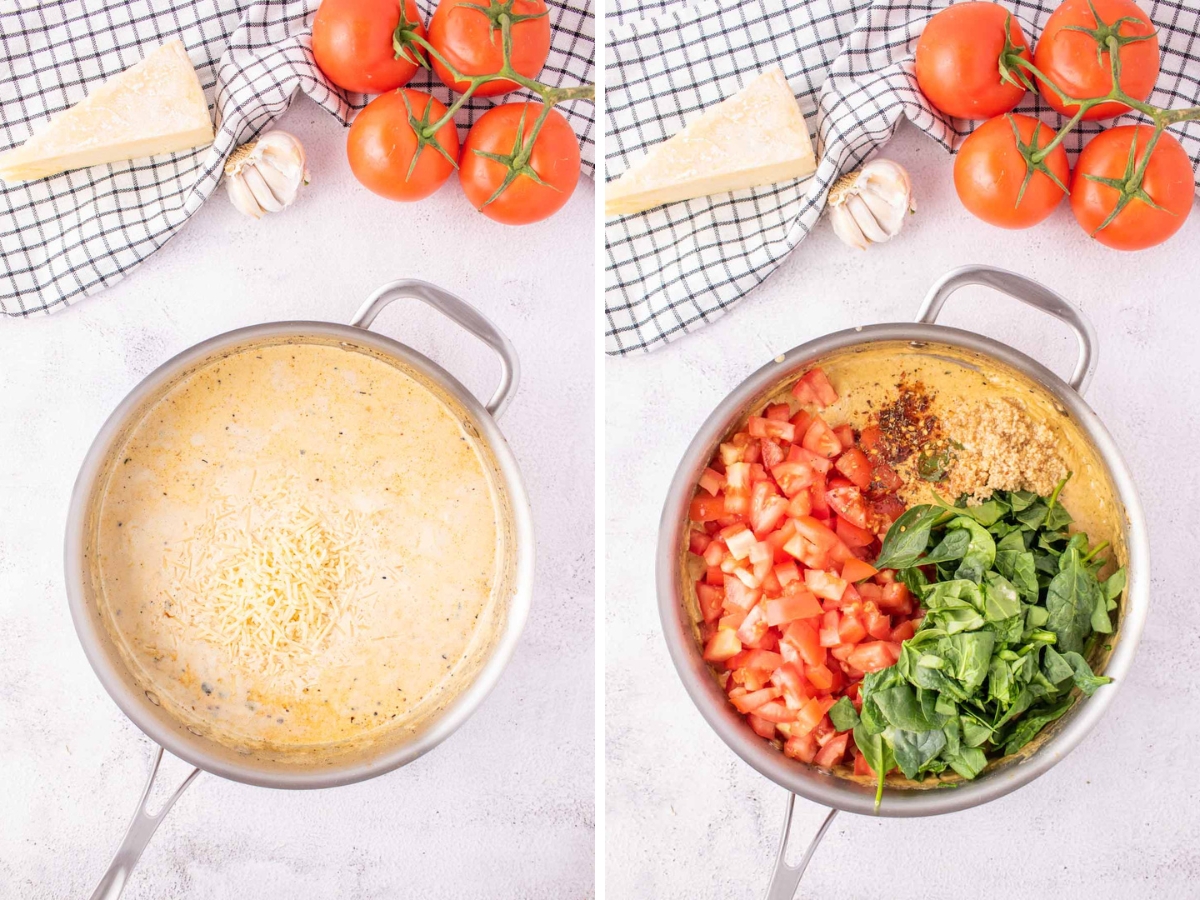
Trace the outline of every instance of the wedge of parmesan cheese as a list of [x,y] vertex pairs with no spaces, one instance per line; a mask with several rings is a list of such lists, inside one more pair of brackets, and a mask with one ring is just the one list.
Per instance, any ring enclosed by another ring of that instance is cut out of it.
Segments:
[[643,211],[664,204],[809,176],[816,170],[816,159],[805,120],[780,68],[772,68],[758,77],[736,94],[704,112],[680,132],[652,148],[617,179],[605,186],[605,213],[611,216]]
[[0,178],[7,182],[31,180],[77,168],[167,153],[209,144],[215,137],[203,91],[182,42],[176,39],[163,44],[138,63],[108,80],[76,105],[54,116],[22,145],[0,155]]

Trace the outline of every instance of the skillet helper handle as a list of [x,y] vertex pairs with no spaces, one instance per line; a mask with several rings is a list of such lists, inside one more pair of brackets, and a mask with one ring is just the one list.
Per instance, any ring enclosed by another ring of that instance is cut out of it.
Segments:
[[179,797],[200,772],[199,768],[194,769],[155,815],[146,813],[146,804],[156,779],[164,750],[160,746],[157,751],[149,777],[129,828],[108,869],[91,896],[91,900],[116,900],[120,897],[129,876],[159,825]]
[[1031,279],[1013,272],[989,266],[973,265],[954,269],[934,284],[925,298],[917,317],[918,323],[933,324],[949,296],[961,287],[969,285],[984,285],[1005,294],[1064,322],[1071,328],[1077,338],[1079,353],[1074,370],[1068,382],[1075,391],[1082,395],[1091,379],[1096,361],[1096,333],[1090,321],[1078,310],[1057,293]]
[[837,814],[838,809],[831,809],[814,836],[798,865],[787,864],[786,857],[790,836],[795,799],[795,795],[789,792],[781,838],[774,869],[765,900],[793,900],[802,877],[813,854]]
[[425,303],[459,325],[491,348],[498,356],[501,366],[500,381],[493,395],[486,405],[487,410],[495,419],[501,415],[515,392],[519,376],[519,364],[515,349],[511,342],[494,324],[475,308],[456,296],[433,284],[417,279],[401,279],[384,285],[372,294],[351,321],[352,326],[368,330],[381,311],[397,299],[415,299]]

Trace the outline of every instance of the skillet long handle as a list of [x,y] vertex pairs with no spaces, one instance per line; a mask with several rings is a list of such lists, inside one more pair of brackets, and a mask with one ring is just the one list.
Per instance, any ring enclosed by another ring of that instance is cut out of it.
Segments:
[[787,848],[789,843],[795,799],[795,795],[789,792],[781,838],[774,869],[765,900],[793,900],[802,877],[813,854],[839,811],[831,809],[814,836],[798,865],[791,865],[786,862]]
[[149,777],[128,830],[109,867],[91,896],[91,900],[116,900],[120,897],[128,878],[155,831],[174,803],[200,772],[196,767],[155,815],[146,813],[146,804],[157,775],[164,750],[158,747]]
[[1057,293],[1030,278],[1007,270],[981,265],[971,265],[954,269],[936,282],[926,296],[917,317],[918,322],[932,324],[936,321],[942,307],[951,294],[965,285],[984,285],[1005,294],[1064,322],[1072,329],[1078,342],[1079,352],[1076,364],[1068,384],[1081,395],[1086,389],[1095,368],[1097,336],[1091,322],[1078,310]]

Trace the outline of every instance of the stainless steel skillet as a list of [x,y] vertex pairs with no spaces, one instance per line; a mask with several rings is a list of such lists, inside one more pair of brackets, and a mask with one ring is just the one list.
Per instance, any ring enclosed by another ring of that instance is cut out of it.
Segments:
[[[272,322],[227,332],[193,346],[163,364],[138,384],[110,415],[88,451],[74,486],[66,531],[64,561],[69,607],[80,642],[101,683],[124,713],[160,748],[128,832],[92,900],[116,900],[132,869],[166,812],[201,770],[251,785],[295,789],[334,787],[376,777],[411,762],[447,738],[471,715],[496,683],[512,655],[528,615],[533,585],[534,542],[530,508],[518,466],[496,422],[516,391],[519,369],[514,346],[489,320],[467,303],[432,284],[412,279],[387,283],[370,296],[349,324],[302,321]],[[130,670],[105,623],[106,610],[89,561],[95,548],[98,507],[122,441],[144,412],[173,384],[215,357],[252,345],[300,341],[338,347],[349,353],[366,353],[399,366],[443,399],[487,451],[487,466],[502,498],[505,554],[498,625],[491,640],[483,646],[469,683],[414,729],[393,729],[384,739],[362,746],[348,743],[298,752],[234,749],[200,732],[169,712]],[[455,378],[421,353],[369,329],[380,312],[400,298],[424,302],[479,339],[497,355],[500,365],[499,382],[490,400],[483,405]],[[163,748],[196,767],[155,816],[145,809],[157,776]]]
[[[669,652],[688,693],[707,722],[736,754],[765,776],[789,791],[783,834],[767,900],[791,900],[811,854],[838,811],[874,815],[874,789],[788,758],[757,735],[729,702],[704,661],[695,637],[684,564],[688,525],[688,507],[699,478],[719,443],[766,397],[830,353],[882,342],[903,342],[916,349],[942,345],[1015,370],[1040,385],[1078,427],[1098,455],[1122,512],[1121,527],[1129,579],[1103,672],[1115,681],[1085,699],[1045,732],[1034,752],[991,765],[976,780],[948,787],[919,790],[886,787],[878,815],[897,817],[935,815],[974,807],[1014,791],[1050,769],[1080,743],[1108,709],[1130,669],[1148,610],[1150,578],[1148,536],[1141,505],[1127,466],[1107,430],[1082,397],[1095,365],[1096,332],[1082,314],[1057,294],[1024,276],[991,267],[969,266],[949,272],[930,289],[914,323],[877,324],[826,335],[791,349],[748,377],[717,406],[690,443],[670,485],[662,513],[656,562],[656,581],[660,616]],[[1029,357],[997,341],[967,331],[934,324],[944,303],[960,286],[986,285],[1066,323],[1078,339],[1079,355],[1072,375],[1065,381]],[[796,795],[831,809],[799,866],[789,865],[785,858]]]

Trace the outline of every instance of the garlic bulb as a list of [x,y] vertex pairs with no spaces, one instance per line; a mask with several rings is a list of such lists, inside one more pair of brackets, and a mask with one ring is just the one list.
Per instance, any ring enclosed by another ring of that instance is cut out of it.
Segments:
[[909,177],[905,169],[897,163],[883,159],[875,159],[861,169],[840,178],[830,190],[828,202],[830,218],[835,232],[843,242],[864,251],[870,244],[884,242],[898,234],[904,224],[905,216],[916,209]]
[[261,218],[264,212],[279,212],[293,202],[301,185],[309,183],[305,152],[297,137],[282,131],[272,131],[239,147],[230,156],[225,165],[227,187],[233,205],[241,212],[256,219]]

